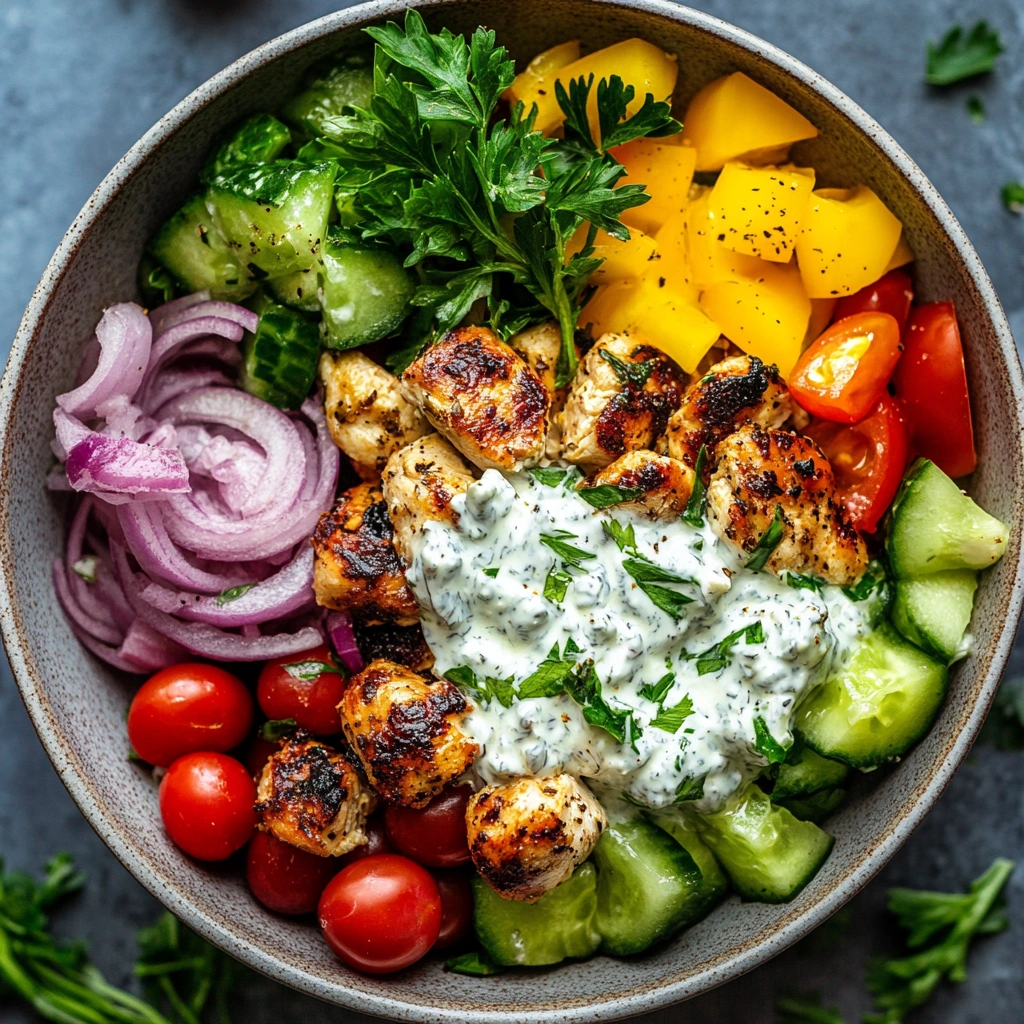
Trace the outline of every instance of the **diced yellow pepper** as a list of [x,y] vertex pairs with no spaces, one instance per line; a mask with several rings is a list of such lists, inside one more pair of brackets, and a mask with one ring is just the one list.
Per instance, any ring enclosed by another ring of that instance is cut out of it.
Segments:
[[741,159],[751,164],[778,163],[785,161],[790,146],[797,141],[817,136],[818,131],[811,122],[774,94],[741,72],[736,72],[704,86],[692,100],[685,114],[683,137],[698,150],[696,169],[700,171],[719,170],[727,161]]
[[835,308],[838,302],[838,298],[829,298],[827,299],[811,299],[811,312],[806,334],[804,339],[803,348],[807,348],[809,344],[818,338],[830,324]]
[[[603,231],[598,231],[595,240],[593,257],[604,261],[591,277],[596,283],[607,283],[618,280],[637,278],[646,273],[653,263],[657,262],[658,256],[654,239],[635,228],[630,228],[630,239],[624,241],[617,239]],[[588,225],[583,225],[573,236],[567,248],[568,255],[573,255],[582,249],[586,241]]]
[[658,231],[655,237],[657,256],[649,269],[649,273],[668,278],[676,289],[685,289],[692,301],[696,304],[699,292],[694,282],[687,249],[687,215],[685,209],[671,215]]
[[595,52],[543,76],[536,83],[525,83],[520,97],[529,112],[532,103],[537,103],[538,111],[535,128],[547,135],[561,125],[564,116],[555,96],[555,82],[561,82],[568,93],[569,82],[580,77],[595,76],[587,106],[592,130],[597,126],[597,86],[601,80],[617,75],[626,86],[634,86],[635,94],[627,109],[627,115],[632,115],[642,106],[648,93],[658,101],[668,100],[672,95],[678,74],[677,59],[642,39],[632,38]]
[[797,266],[773,264],[762,261],[755,275],[740,275],[707,288],[701,296],[700,308],[719,325],[723,334],[742,349],[768,363],[776,364],[783,376],[788,376],[800,355],[811,312],[811,305],[806,293]]
[[506,99],[513,104],[543,88],[545,80],[563,67],[579,60],[581,45],[579,39],[558,44],[534,57],[524,71],[517,75],[512,84],[506,92]]
[[688,261],[693,282],[700,288],[705,288],[745,273],[756,274],[764,261],[725,248],[719,241],[709,217],[709,193],[705,193],[690,202],[685,211]]
[[814,178],[801,171],[776,169],[752,168],[731,161],[725,165],[708,198],[708,217],[715,236],[725,248],[773,262],[788,263],[794,252],[804,214],[814,186]]
[[627,306],[636,287],[636,282],[632,280],[625,280],[599,287],[580,314],[578,323],[581,328],[588,329],[595,339],[606,333],[623,329],[625,322],[621,313]]
[[894,254],[902,231],[902,225],[872,190],[863,185],[852,189],[822,189],[815,191],[805,213],[803,230],[797,244],[797,256],[807,293],[812,298],[824,298],[851,294],[872,283],[882,276]]
[[619,184],[644,184],[651,199],[643,205],[626,210],[621,217],[622,222],[650,234],[656,233],[671,215],[680,211],[686,206],[694,172],[696,153],[692,148],[650,139],[640,139],[611,150],[610,154],[627,169]]
[[884,274],[892,270],[906,265],[914,261],[915,257],[905,238],[905,234],[901,234],[900,238],[893,255],[885,269]]

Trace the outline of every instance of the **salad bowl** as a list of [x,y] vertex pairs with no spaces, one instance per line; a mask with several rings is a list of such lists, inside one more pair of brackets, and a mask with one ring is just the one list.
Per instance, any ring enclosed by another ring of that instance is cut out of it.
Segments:
[[364,28],[416,6],[431,26],[465,33],[484,23],[521,63],[557,41],[578,37],[589,50],[635,35],[679,56],[680,74],[674,101],[680,110],[702,85],[733,71],[744,71],[794,107],[821,129],[818,138],[798,144],[794,158],[815,165],[822,186],[868,185],[900,219],[916,259],[917,292],[922,300],[952,299],[960,315],[980,463],[970,487],[978,502],[1005,522],[1019,523],[1024,502],[1021,368],[1003,312],[976,254],[946,205],[910,159],[872,119],[819,75],[763,41],[701,13],[658,0],[430,0],[413,4],[380,0],[333,14],[267,43],[204,84],[152,128],[109,174],[75,221],[47,268],[26,312],[0,388],[0,625],[14,673],[39,736],[63,781],[94,828],[135,877],[188,925],[248,965],[300,990],[351,1009],[409,1021],[586,1021],[624,1018],[694,996],[761,964],[822,923],[881,869],[938,799],[978,733],[1011,648],[1022,601],[1019,534],[1013,530],[1006,554],[981,584],[972,623],[973,652],[951,672],[950,695],[933,730],[895,769],[874,773],[829,825],[837,840],[833,855],[807,888],[787,905],[745,904],[733,898],[679,938],[642,957],[617,962],[604,958],[494,977],[468,977],[445,973],[440,960],[426,960],[399,974],[383,978],[356,974],[339,963],[308,925],[272,916],[259,906],[239,876],[185,859],[162,831],[153,781],[127,760],[122,717],[131,692],[122,680],[79,647],[53,596],[49,566],[62,549],[65,508],[46,491],[53,396],[71,387],[81,343],[104,308],[134,295],[137,263],[147,238],[186,195],[214,138],[242,116],[274,107],[317,61],[342,49]]

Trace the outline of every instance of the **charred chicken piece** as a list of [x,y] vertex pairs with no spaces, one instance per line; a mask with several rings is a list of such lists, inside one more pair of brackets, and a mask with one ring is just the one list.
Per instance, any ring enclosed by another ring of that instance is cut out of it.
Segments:
[[418,623],[412,626],[401,626],[390,623],[372,624],[356,621],[354,625],[357,644],[365,662],[382,659],[398,663],[418,673],[424,673],[433,667],[435,659],[433,653],[427,644],[421,627]]
[[695,477],[693,469],[674,459],[644,449],[623,455],[584,483],[584,487],[613,486],[636,496],[615,506],[654,519],[674,520],[684,513],[692,491]]

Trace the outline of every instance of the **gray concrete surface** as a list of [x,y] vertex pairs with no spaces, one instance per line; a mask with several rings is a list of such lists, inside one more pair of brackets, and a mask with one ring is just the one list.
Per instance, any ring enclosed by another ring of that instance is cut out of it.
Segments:
[[[203,80],[260,42],[334,9],[327,0],[0,0],[0,344],[5,352],[35,283],[66,227],[104,174],[155,120]],[[1024,221],[1003,211],[998,187],[1024,172],[1024,5],[1012,0],[980,0],[966,7],[951,0],[707,0],[704,9],[768,39],[815,67],[865,107],[901,142],[941,191],[978,249],[1019,334],[1024,339]],[[891,948],[897,937],[883,910],[885,887],[896,884],[935,888],[961,888],[999,855],[1024,859],[1024,755],[981,744],[939,805],[884,873],[855,901],[843,928],[828,928],[754,973],[698,1000],[643,1018],[650,1024],[699,1020],[703,1024],[769,1024],[775,996],[788,989],[819,989],[854,1021],[868,1007],[862,979],[869,954]],[[90,876],[86,893],[56,918],[63,934],[88,938],[99,966],[116,982],[127,983],[134,954],[134,932],[160,909],[102,845],[64,792],[33,733],[4,663],[0,667],[0,852],[11,866],[33,870],[60,848],[70,850]],[[1010,1024],[1024,1020],[1024,874],[1022,869],[1010,885],[1011,931],[977,944],[966,984],[948,988],[912,1019],[923,1024]],[[990,79],[936,94],[922,80],[925,42],[959,20],[968,24],[983,16],[1002,31],[1007,50]],[[308,1000],[253,975],[238,993],[236,1024],[359,1022],[367,1019]],[[969,95],[980,95],[989,114],[985,124],[973,125],[964,106]],[[32,1019],[17,1007],[0,1002],[0,1021],[22,1024]],[[1024,647],[1019,645],[1008,676],[1024,674]]]

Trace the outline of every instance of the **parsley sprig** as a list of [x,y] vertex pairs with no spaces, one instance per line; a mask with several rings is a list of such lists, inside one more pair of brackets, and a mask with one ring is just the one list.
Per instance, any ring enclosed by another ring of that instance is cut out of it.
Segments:
[[931,85],[946,86],[993,70],[996,59],[1004,49],[998,32],[990,28],[986,21],[980,19],[967,33],[959,24],[950,29],[938,44],[928,42],[926,62],[926,81]]
[[602,522],[603,531],[614,541],[620,551],[629,554],[623,561],[623,567],[637,585],[657,607],[677,620],[682,616],[685,605],[692,603],[694,599],[662,584],[668,583],[696,585],[696,580],[683,576],[657,565],[638,550],[633,525],[624,526],[615,519]]
[[552,566],[546,578],[542,596],[559,604],[564,599],[572,579],[569,569],[583,570],[582,560],[593,559],[595,555],[567,542],[571,539],[576,539],[577,535],[565,530],[559,530],[552,534],[541,534],[539,538],[541,542],[551,549],[562,561],[561,568],[557,565]]
[[745,645],[750,645],[764,643],[765,638],[761,621],[756,621],[729,634],[720,641],[704,651],[693,655],[682,655],[688,660],[693,660],[699,676],[714,673],[722,670],[731,662],[732,648],[743,638]]

